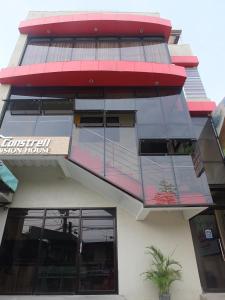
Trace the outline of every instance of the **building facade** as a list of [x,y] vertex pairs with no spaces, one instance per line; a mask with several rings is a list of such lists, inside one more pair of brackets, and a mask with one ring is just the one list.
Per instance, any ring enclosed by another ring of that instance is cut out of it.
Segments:
[[27,19],[19,25],[20,36],[8,67],[0,71],[1,124],[0,133],[0,156],[5,173],[1,177],[1,203],[0,294],[15,299],[26,296],[40,295],[41,300],[54,295],[95,295],[128,299],[157,299],[157,289],[149,282],[144,281],[141,275],[150,265],[150,259],[145,253],[146,246],[155,245],[168,254],[175,250],[175,257],[183,266],[182,282],[175,282],[171,291],[174,300],[213,299],[214,292],[221,296],[225,289],[225,238],[223,201],[224,197],[225,175],[223,156],[211,116],[215,103],[208,99],[198,72],[198,58],[193,55],[189,45],[179,44],[180,30],[172,29],[171,22],[162,18],[158,14],[51,12],[30,12]]

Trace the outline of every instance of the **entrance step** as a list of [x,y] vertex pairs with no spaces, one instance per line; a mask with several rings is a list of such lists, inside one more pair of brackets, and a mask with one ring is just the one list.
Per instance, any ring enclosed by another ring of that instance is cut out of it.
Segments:
[[14,296],[16,295],[9,296],[5,296],[1,295],[0,298],[0,300],[29,300],[33,298],[37,299],[38,300],[125,300],[127,299],[123,296],[119,295],[75,295],[67,296],[59,295],[60,296],[53,295],[45,296],[39,295],[41,296],[36,296],[32,297],[31,295],[27,296]]
[[225,293],[208,293],[206,294],[202,294],[200,298],[202,300],[224,300],[225,298]]

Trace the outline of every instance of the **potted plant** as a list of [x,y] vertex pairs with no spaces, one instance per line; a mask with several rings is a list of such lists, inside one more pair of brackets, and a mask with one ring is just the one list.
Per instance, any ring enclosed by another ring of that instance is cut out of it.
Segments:
[[170,288],[172,283],[177,280],[181,280],[181,271],[182,267],[179,262],[173,259],[172,258],[173,252],[171,255],[165,256],[161,251],[161,250],[153,246],[149,246],[151,247],[147,247],[147,254],[151,255],[153,260],[152,263],[152,268],[149,270],[143,273],[145,279],[151,280],[154,284],[156,284],[159,290],[159,300],[170,300]]

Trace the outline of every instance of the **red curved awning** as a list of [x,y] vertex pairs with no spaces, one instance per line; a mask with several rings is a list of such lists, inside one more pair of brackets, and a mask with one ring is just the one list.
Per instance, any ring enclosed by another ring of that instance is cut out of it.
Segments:
[[199,63],[197,56],[171,56],[171,59],[172,63],[180,66],[187,67],[197,67]]
[[95,36],[114,35],[119,36],[123,35],[130,36],[150,35],[157,36],[164,36],[168,41],[171,30],[171,21],[157,17],[138,14],[112,13],[75,13],[77,14],[68,15],[54,16],[25,20],[20,23],[19,28],[20,33],[32,36],[75,36]]
[[0,83],[18,86],[99,86],[179,86],[183,86],[186,76],[185,68],[169,64],[151,63],[147,62],[111,61],[70,61],[68,62],[53,62],[42,64],[27,65],[10,68],[5,68],[0,71]]

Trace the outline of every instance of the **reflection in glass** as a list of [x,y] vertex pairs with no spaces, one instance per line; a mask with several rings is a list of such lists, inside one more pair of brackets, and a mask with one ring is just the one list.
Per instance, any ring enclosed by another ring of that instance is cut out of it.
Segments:
[[62,61],[70,61],[71,59],[72,52],[73,46],[73,40],[71,39],[59,38],[55,38],[51,43],[49,49],[47,57],[47,62]]
[[57,292],[64,293],[72,292],[75,290],[77,277],[77,253],[79,246],[79,219],[61,218],[46,219],[42,235],[39,264],[38,271],[37,286],[36,288],[38,292],[57,293]]
[[141,47],[141,42],[139,39],[131,38],[121,38],[120,42],[121,52],[121,60],[130,61],[144,61],[144,53],[142,45]]
[[142,176],[143,180],[144,190],[145,203],[148,205],[173,205],[178,203],[176,182],[175,181],[173,168],[171,158],[170,156],[143,156],[141,158]]
[[99,218],[99,216],[104,217],[114,217],[115,215],[115,211],[116,210],[108,208],[110,209],[83,209],[82,212],[82,216],[94,217],[98,216]]
[[79,293],[81,288],[82,291],[95,290],[102,292],[106,291],[114,293],[116,289],[115,272],[115,225],[114,221],[116,214],[115,208],[95,209],[62,209],[46,209],[46,217],[43,209],[10,209],[5,228],[0,250],[0,293],[5,294],[66,294]]
[[76,39],[74,48],[72,52],[72,59],[70,60],[95,60],[96,58],[96,43],[95,39],[81,38],[77,39]]
[[114,37],[102,37],[100,38],[52,38],[51,41],[47,38],[33,38],[29,41],[21,64],[31,64],[49,62],[60,61],[83,60],[100,60],[117,61],[121,60],[130,61],[144,61],[151,62],[170,63],[170,59],[167,45],[162,38],[151,37],[147,38],[140,38],[124,37],[120,38]]
[[144,38],[143,40],[143,44],[145,53],[146,61],[151,62],[157,62],[166,63],[170,63],[170,59],[167,47],[167,45],[163,40],[150,38]]
[[139,156],[137,155],[136,132],[136,128],[124,128],[120,127],[118,128],[106,128],[105,133],[106,133],[105,146],[105,164],[106,162],[105,174],[106,178],[118,186],[124,189],[130,193],[138,197],[142,198],[142,190],[140,168]]
[[172,156],[173,163],[176,182],[179,196],[179,200],[181,204],[204,204],[208,203],[208,198],[210,198],[210,192],[204,172],[201,176],[197,177],[194,169],[192,160],[191,156]]
[[40,39],[36,38],[38,39],[32,39],[29,41],[25,51],[25,53],[22,60],[21,65],[36,64],[41,63],[45,63],[47,58],[48,49],[49,49],[50,40],[48,39]]
[[95,220],[85,220],[85,218],[82,222],[82,246],[80,251],[81,253],[80,276],[80,283],[79,285],[80,291],[104,291],[102,290],[113,291],[115,288],[115,277],[114,264],[115,256],[113,242],[114,244],[114,221],[109,219]]
[[[28,294],[32,293],[33,284],[38,256],[38,247],[40,236],[40,232],[42,225],[42,219],[24,219],[19,217],[17,218],[8,218],[6,224],[0,251],[0,293],[21,293]],[[24,210],[22,210],[22,214],[24,214]]]
[[107,38],[103,39],[104,38],[97,40],[97,60],[120,60],[119,43],[118,39],[116,38]]
[[91,127],[93,128],[79,128],[74,125],[73,130],[72,137],[72,141],[70,155],[70,159],[74,161],[91,170],[99,175],[104,176],[104,128],[98,127],[100,128]]

